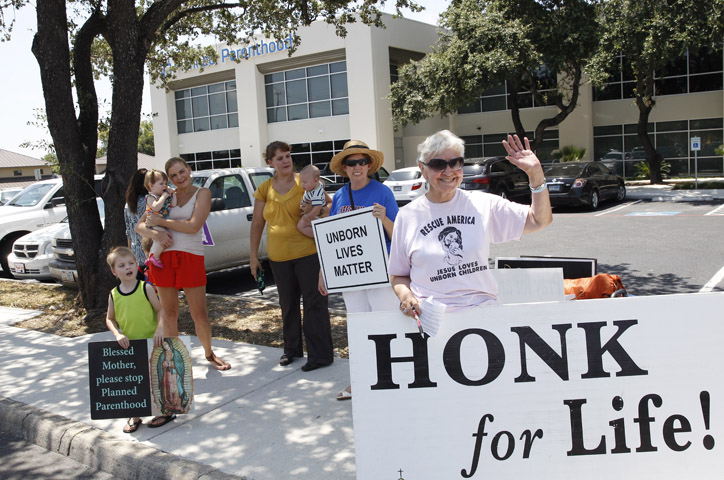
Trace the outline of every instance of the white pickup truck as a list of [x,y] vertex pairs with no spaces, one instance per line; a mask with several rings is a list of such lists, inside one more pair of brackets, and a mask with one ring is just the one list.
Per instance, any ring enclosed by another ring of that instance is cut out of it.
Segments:
[[[250,227],[253,214],[254,192],[258,186],[273,175],[273,170],[269,168],[248,168],[221,169],[197,171],[192,173],[193,185],[209,188],[211,192],[211,211],[204,227],[204,250],[206,271],[210,272],[238,266],[248,265],[250,257]],[[67,285],[77,284],[77,275],[70,229],[67,228],[56,233],[52,243],[55,258],[50,264],[50,273],[58,281]],[[259,258],[266,258],[266,238],[264,234],[260,245]]]

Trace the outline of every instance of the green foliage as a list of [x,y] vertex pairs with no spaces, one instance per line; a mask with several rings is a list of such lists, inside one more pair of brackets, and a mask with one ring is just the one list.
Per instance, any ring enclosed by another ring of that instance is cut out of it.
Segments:
[[718,155],[720,155],[724,156],[724,144],[721,145],[715,149],[715,153]]
[[[651,178],[651,170],[650,165],[648,161],[642,161],[635,164],[635,176],[645,178]],[[661,173],[664,178],[668,177],[671,169],[671,165],[665,160],[662,160],[660,168]]]
[[139,132],[138,143],[138,152],[153,156],[155,155],[153,124],[151,120],[147,119],[141,121]]
[[[563,0],[555,2],[542,2],[495,0],[460,0],[453,2],[441,18],[441,29],[435,51],[418,62],[413,61],[399,69],[399,80],[391,86],[390,97],[396,126],[404,126],[437,115],[448,115],[477,100],[484,91],[508,82],[509,91],[531,91],[538,101],[559,106],[559,114],[540,123],[541,129],[559,124],[575,106],[581,70],[598,46],[595,10],[592,3],[584,0]],[[553,93],[545,100],[538,90],[551,87],[548,78],[562,72]],[[546,69],[540,69],[544,62]]]
[[552,151],[551,154],[552,157],[559,160],[560,163],[566,162],[570,162],[582,160],[585,157],[586,149],[585,147],[580,147],[568,145]]

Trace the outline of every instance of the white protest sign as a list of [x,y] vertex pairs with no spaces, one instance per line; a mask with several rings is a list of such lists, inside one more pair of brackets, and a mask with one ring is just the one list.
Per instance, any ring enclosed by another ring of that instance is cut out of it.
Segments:
[[372,215],[373,206],[316,220],[312,222],[320,265],[326,287],[330,293],[343,291],[363,289],[389,285],[389,277],[387,267],[387,250],[382,223]]
[[564,301],[564,290],[563,272],[562,268],[534,268],[524,269],[490,269],[499,287],[498,298],[498,304],[507,304],[552,301]]
[[724,294],[692,294],[478,307],[461,313],[447,314],[436,337],[423,339],[412,320],[398,312],[350,313],[348,323],[357,473],[358,480],[389,478],[449,480],[459,478],[561,480],[722,478],[724,458],[717,450],[724,441],[724,382],[722,378],[724,327]]

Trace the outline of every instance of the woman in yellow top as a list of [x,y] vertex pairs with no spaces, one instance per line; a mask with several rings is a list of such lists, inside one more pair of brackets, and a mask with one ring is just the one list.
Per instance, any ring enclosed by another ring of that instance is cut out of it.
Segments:
[[[276,140],[266,147],[264,158],[268,165],[275,169],[275,176],[260,185],[254,194],[255,202],[250,237],[250,270],[255,279],[261,266],[257,256],[263,230],[267,225],[267,249],[270,265],[276,282],[283,321],[284,354],[280,357],[280,365],[287,366],[297,357],[303,357],[302,331],[305,339],[308,358],[301,370],[310,371],[333,363],[333,350],[327,297],[321,295],[317,289],[319,266],[314,239],[304,235],[296,228],[301,216],[300,203],[305,192],[294,169],[289,145]],[[304,302],[304,316],[303,321],[300,308],[300,296]]]

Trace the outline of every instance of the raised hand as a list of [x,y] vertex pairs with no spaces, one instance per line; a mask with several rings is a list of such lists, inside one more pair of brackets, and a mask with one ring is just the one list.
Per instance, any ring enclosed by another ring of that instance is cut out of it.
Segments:
[[508,135],[508,140],[503,140],[502,142],[508,154],[506,157],[509,161],[529,174],[537,168],[542,168],[539,159],[531,149],[528,138],[524,136],[524,144],[522,143],[517,135]]

